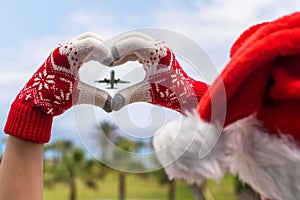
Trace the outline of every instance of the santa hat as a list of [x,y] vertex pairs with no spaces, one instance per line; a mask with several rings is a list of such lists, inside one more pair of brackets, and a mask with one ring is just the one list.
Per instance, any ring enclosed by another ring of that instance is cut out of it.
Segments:
[[274,21],[253,26],[242,34],[231,48],[231,59],[223,71],[203,97],[199,103],[196,114],[187,117],[180,121],[171,122],[157,132],[154,138],[154,146],[157,150],[158,157],[162,164],[166,167],[166,171],[171,178],[183,178],[190,182],[200,183],[205,178],[220,179],[228,169],[236,174],[243,180],[264,196],[274,199],[298,199],[300,195],[300,13],[295,13]]

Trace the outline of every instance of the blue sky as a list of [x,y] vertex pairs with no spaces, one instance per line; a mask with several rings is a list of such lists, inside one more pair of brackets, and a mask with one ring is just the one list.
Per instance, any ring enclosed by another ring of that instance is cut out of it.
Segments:
[[[160,28],[175,31],[188,37],[203,47],[219,70],[223,68],[228,60],[229,49],[236,38],[249,26],[265,21],[272,20],[300,9],[300,0],[262,0],[243,0],[239,1],[233,0],[222,1],[214,0],[188,0],[184,1],[160,0],[127,0],[121,1],[113,0],[107,1],[101,0],[75,1],[67,0],[63,1],[59,0],[45,1],[32,0],[22,1],[11,0],[1,2],[0,13],[0,24],[1,28],[0,35],[0,111],[0,129],[2,133],[10,104],[23,86],[57,44],[84,32],[92,31],[108,39],[121,33],[136,29],[151,28]],[[75,109],[87,110],[92,109],[95,121],[91,120],[78,128],[73,109],[55,119],[53,126],[53,139],[68,138],[78,139],[78,130],[83,129],[88,132],[93,130],[93,124],[102,119],[116,120],[117,114],[108,115],[99,109],[88,106],[79,106]],[[179,116],[169,111],[162,111],[144,104],[137,104],[118,114],[120,116],[129,117],[136,127],[140,127],[137,131],[146,132],[162,125],[154,119],[158,116],[166,116],[160,120],[164,122]],[[106,76],[106,68],[100,68],[98,73]],[[123,70],[117,75],[126,77]],[[86,68],[93,68],[93,63]],[[136,66],[136,70],[140,70],[140,66]],[[130,80],[134,82],[139,80]]]

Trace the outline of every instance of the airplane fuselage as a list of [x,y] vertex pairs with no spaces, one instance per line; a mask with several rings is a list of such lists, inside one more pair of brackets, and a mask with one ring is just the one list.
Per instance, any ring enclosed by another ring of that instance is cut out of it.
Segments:
[[114,89],[114,86],[116,82],[115,81],[115,71],[113,70],[111,70],[110,74],[110,78],[109,82],[110,86],[110,89]]

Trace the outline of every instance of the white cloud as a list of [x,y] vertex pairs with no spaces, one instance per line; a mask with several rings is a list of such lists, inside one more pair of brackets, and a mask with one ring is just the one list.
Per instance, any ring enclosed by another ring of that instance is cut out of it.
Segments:
[[112,15],[108,13],[103,13],[102,11],[100,16],[99,17],[98,13],[92,13],[87,10],[77,10],[73,12],[72,12],[67,15],[66,16],[61,25],[62,29],[69,33],[74,34],[79,34],[83,32],[91,31],[96,33],[100,35],[101,37],[105,38],[109,38],[115,32],[119,31],[119,27],[117,26],[118,22],[118,19]]
[[171,6],[160,9],[154,11],[153,15],[154,19],[154,25],[176,31],[186,35],[197,42],[205,48],[214,61],[219,66],[224,66],[228,59],[229,49],[236,38],[245,30],[252,25],[265,21],[272,20],[295,11],[300,7],[300,2],[296,0],[287,1],[275,0],[268,0],[264,1],[258,0],[248,1],[244,0],[238,1],[234,0],[222,1],[215,0],[205,1],[192,0],[192,8],[183,5]]

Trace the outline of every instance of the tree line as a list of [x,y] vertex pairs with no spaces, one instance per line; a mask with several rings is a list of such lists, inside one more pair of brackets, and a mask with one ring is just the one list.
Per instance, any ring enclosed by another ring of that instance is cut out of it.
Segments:
[[[45,157],[45,175],[44,182],[45,186],[50,188],[57,183],[65,183],[69,189],[69,200],[77,200],[78,187],[77,184],[78,180],[84,183],[88,188],[95,189],[99,188],[98,184],[101,179],[111,172],[118,174],[118,200],[125,200],[126,196],[126,177],[127,173],[122,171],[114,170],[104,164],[97,159],[88,157],[82,148],[75,145],[70,141],[55,141],[45,146],[45,154],[49,155]],[[117,160],[124,156],[110,148],[108,142],[111,142],[125,151],[132,152],[138,152],[142,149],[152,147],[150,142],[133,141],[126,138],[122,137],[117,134],[117,126],[109,121],[102,121],[95,131],[92,135],[93,139],[99,143],[99,146],[102,151],[100,155],[100,160],[104,161],[112,158]],[[159,184],[169,184],[168,199],[171,200],[175,200],[175,185],[174,181],[170,181],[166,175],[163,169],[157,171],[152,173],[140,173],[136,174],[141,178],[145,178],[150,175],[155,177]],[[143,168],[144,163],[136,161],[135,162],[131,162],[129,167],[136,168]]]
[[[118,174],[118,200],[126,200],[126,177],[128,173],[112,169],[98,160],[104,161],[110,159],[122,159],[123,156],[109,148],[108,141],[114,144],[125,151],[132,152],[138,152],[142,149],[147,148],[152,148],[151,140],[147,141],[148,142],[134,141],[123,137],[117,134],[117,126],[109,121],[102,121],[91,136],[100,145],[98,145],[101,150],[100,158],[98,159],[88,156],[83,148],[75,145],[72,141],[63,140],[52,142],[49,144],[45,145],[44,174],[44,186],[50,188],[59,183],[63,183],[69,187],[69,200],[77,200],[78,188],[77,184],[79,179],[87,187],[95,190],[99,189],[99,180],[103,179],[108,174],[112,172]],[[158,170],[150,173],[140,173],[136,175],[140,178],[147,178],[147,176],[154,176],[158,183],[164,185],[168,185],[168,200],[175,200],[175,180],[169,180],[163,169]],[[246,199],[251,200],[260,199],[258,194],[253,191],[251,187],[241,182],[236,177],[235,186],[236,191],[239,195],[240,199]],[[193,185],[188,186],[195,200],[205,200],[204,192],[206,188],[205,183],[201,186]],[[131,162],[129,167],[143,168],[146,163],[140,162]],[[1,146],[3,147],[4,139]]]

